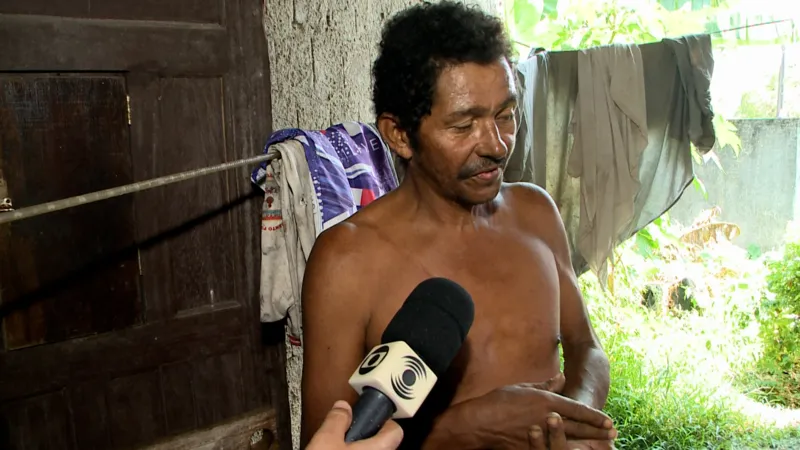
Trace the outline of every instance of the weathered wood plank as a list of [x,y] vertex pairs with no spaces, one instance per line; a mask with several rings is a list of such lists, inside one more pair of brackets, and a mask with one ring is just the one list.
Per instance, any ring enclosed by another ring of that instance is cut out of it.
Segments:
[[250,448],[251,437],[261,430],[265,436],[257,448],[273,449],[274,432],[276,428],[275,411],[270,408],[262,408],[229,420],[216,426],[172,438],[141,449],[142,450],[201,450],[245,449]]
[[0,15],[0,71],[73,71],[78,69],[84,71],[125,71],[157,73],[163,75],[186,74],[224,74],[229,66],[226,30],[219,25],[120,20],[102,20],[26,15]]
[[[133,199],[122,197],[5,225],[8,251],[0,255],[0,285],[4,286],[0,316],[4,330],[6,349],[16,349],[124,328],[140,322],[141,308],[138,290],[138,272],[134,236]],[[124,77],[109,75],[83,76],[3,75],[0,80],[0,162],[3,166],[9,195],[18,207],[30,205],[116,186],[133,180],[129,148]]]

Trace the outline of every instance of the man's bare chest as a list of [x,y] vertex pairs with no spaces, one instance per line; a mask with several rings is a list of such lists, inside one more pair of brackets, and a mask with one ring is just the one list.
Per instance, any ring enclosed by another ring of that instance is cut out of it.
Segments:
[[552,252],[543,242],[534,239],[503,242],[497,239],[488,239],[484,242],[435,242],[417,252],[408,251],[405,259],[397,261],[395,271],[384,278],[381,295],[373,305],[371,318],[367,333],[367,343],[370,347],[379,344],[382,332],[404,300],[419,282],[431,277],[446,277],[462,285],[472,296],[475,306],[475,319],[462,352],[454,363],[461,375],[464,388],[469,391],[490,389],[508,382],[534,381],[523,377],[533,376],[540,371],[549,373],[557,362],[557,337],[559,333],[559,295],[558,276]]

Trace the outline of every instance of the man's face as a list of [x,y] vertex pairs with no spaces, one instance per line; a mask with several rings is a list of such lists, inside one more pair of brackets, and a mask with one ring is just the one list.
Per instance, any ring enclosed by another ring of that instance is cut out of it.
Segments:
[[473,205],[485,203],[495,198],[499,191],[507,158],[514,145],[516,132],[516,90],[509,64],[503,59],[488,65],[469,63],[451,66],[443,70],[437,81],[430,115],[422,119],[418,135],[418,147],[414,153],[412,164],[429,178],[441,193],[462,204]]

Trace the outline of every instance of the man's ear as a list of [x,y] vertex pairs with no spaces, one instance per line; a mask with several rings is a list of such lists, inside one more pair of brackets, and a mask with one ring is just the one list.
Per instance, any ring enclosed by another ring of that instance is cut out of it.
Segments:
[[389,147],[393,151],[401,158],[407,161],[411,159],[413,155],[412,148],[410,144],[410,140],[406,131],[402,129],[399,121],[395,115],[384,113],[377,118],[377,126],[380,133],[385,142]]

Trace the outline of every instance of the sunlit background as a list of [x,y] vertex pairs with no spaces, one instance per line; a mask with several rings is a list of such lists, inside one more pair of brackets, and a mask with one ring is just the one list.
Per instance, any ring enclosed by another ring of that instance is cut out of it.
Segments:
[[592,273],[580,277],[592,318],[612,361],[612,388],[608,408],[621,432],[617,447],[637,449],[746,448],[800,449],[800,233],[796,224],[800,217],[800,68],[799,32],[800,2],[764,0],[504,0],[505,19],[521,60],[534,48],[563,52],[616,43],[648,43],[695,33],[711,33],[715,63],[711,91],[718,146],[703,158],[695,152],[696,181],[672,210],[619,247],[611,259],[608,288],[603,290]]

